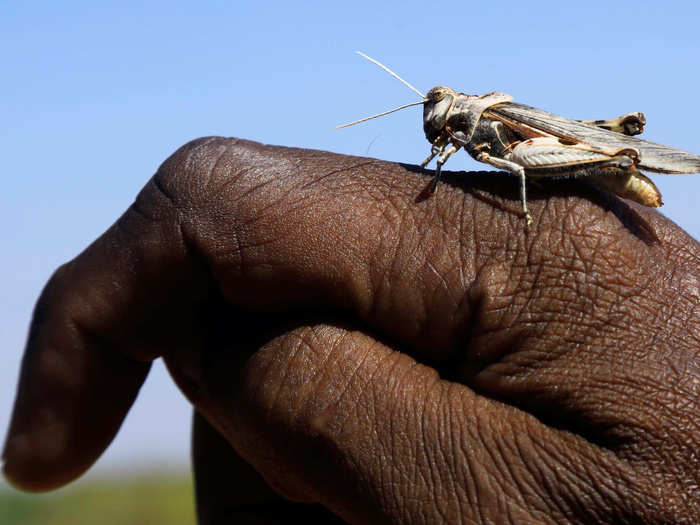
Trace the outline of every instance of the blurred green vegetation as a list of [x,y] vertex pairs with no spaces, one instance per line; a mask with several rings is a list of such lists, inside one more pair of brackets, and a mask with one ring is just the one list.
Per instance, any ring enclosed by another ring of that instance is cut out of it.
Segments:
[[52,493],[40,494],[27,494],[8,488],[0,488],[0,524],[5,525],[93,525],[157,525],[161,524],[176,525],[184,524],[191,525],[196,524],[192,481],[190,476],[168,474],[78,483]]

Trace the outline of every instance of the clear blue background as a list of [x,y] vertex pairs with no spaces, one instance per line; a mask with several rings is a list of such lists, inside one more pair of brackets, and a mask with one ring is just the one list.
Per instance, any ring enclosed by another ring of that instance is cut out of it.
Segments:
[[[268,143],[321,149],[405,162],[420,162],[428,152],[418,107],[339,132],[334,126],[416,99],[414,94],[386,74],[353,53],[357,48],[379,59],[424,91],[440,83],[471,94],[499,90],[515,95],[516,100],[576,119],[608,118],[639,109],[647,114],[647,138],[700,154],[698,85],[700,78],[700,9],[697,2],[493,2],[351,2],[341,7],[332,2],[219,2],[183,3],[170,0],[166,2],[3,2],[0,6],[0,157],[1,178],[0,235],[3,248],[0,259],[2,363],[0,370],[0,433],[4,433],[10,412],[22,348],[33,304],[52,271],[85,247],[124,211],[161,162],[182,143],[203,135],[239,136]],[[189,408],[158,365],[115,441],[93,472],[111,473],[143,468],[185,466],[188,460]],[[667,203],[662,210],[697,238],[700,230],[697,202],[700,192],[700,175],[654,177]],[[459,153],[448,164],[449,169],[485,169]]]

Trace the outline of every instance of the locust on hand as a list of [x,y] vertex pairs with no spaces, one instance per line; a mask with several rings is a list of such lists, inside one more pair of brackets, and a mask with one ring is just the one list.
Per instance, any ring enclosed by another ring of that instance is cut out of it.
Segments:
[[570,177],[582,178],[619,196],[652,207],[662,206],[661,193],[652,181],[640,171],[668,174],[700,173],[700,156],[674,148],[635,137],[643,131],[646,120],[641,112],[633,112],[608,120],[572,120],[529,106],[513,102],[512,96],[497,91],[478,96],[457,92],[446,86],[435,86],[425,95],[378,61],[358,52],[363,57],[376,64],[406,85],[421,97],[420,101],[404,105],[336,128],[347,127],[415,105],[423,105],[423,129],[431,147],[430,155],[420,164],[423,169],[437,156],[437,164],[431,190],[436,192],[442,166],[451,156],[462,148],[476,160],[513,173],[519,177],[522,212],[528,226],[533,222],[527,204],[527,179]]

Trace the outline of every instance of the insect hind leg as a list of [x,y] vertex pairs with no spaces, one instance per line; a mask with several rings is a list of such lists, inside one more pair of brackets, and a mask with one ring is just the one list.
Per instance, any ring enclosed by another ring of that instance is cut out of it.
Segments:
[[646,119],[643,113],[639,112],[632,112],[613,119],[601,120],[585,120],[580,122],[598,127],[630,136],[641,134],[646,123]]

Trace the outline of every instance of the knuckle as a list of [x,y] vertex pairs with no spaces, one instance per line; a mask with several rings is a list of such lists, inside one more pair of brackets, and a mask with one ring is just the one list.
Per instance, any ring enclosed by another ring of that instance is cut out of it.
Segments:
[[288,151],[280,148],[273,148],[257,143],[241,139],[220,137],[204,137],[185,144],[162,163],[153,179],[154,186],[163,196],[184,212],[192,209],[213,208],[245,198],[248,203],[258,194],[269,192],[268,183],[281,179],[290,172],[291,156]]
[[236,141],[219,137],[203,137],[189,142],[181,147],[162,163],[153,178],[154,188],[173,204],[178,207],[186,207],[196,203],[202,195],[212,175],[216,171],[218,162],[222,156],[235,147]]

